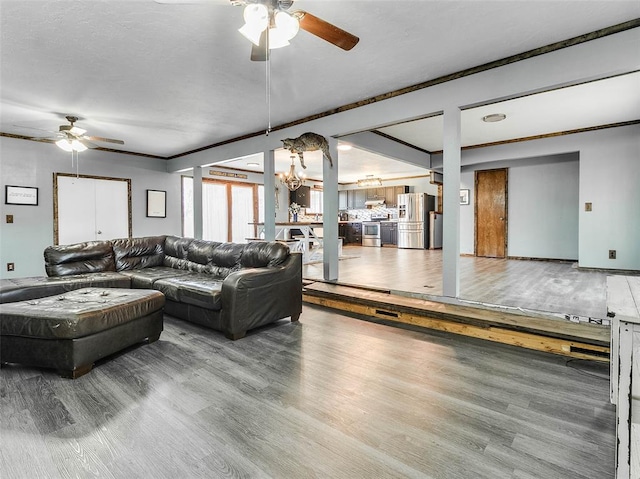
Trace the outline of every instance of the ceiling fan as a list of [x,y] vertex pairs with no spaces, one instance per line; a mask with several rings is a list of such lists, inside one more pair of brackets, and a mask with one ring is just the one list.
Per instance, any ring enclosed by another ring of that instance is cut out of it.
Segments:
[[89,148],[99,148],[100,146],[93,142],[124,144],[124,141],[120,140],[94,136],[87,136],[85,130],[74,125],[78,121],[77,117],[69,115],[65,117],[70,124],[60,125],[58,132],[51,132],[56,136],[39,138],[31,137],[35,140],[50,140],[58,138],[55,144],[62,149],[66,151],[83,151]]
[[[358,37],[342,29],[303,10],[289,11],[295,0],[229,0],[233,6],[244,6],[244,15],[245,25],[239,29],[240,33],[253,43],[251,61],[267,61],[270,50],[288,45],[290,40],[302,29],[346,51],[351,50],[359,41]],[[158,3],[202,3],[202,0],[154,0]]]

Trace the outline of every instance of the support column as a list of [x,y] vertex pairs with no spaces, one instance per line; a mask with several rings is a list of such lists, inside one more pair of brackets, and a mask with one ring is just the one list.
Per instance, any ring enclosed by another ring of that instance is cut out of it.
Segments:
[[264,152],[263,163],[264,177],[263,181],[264,185],[264,209],[264,234],[266,240],[271,241],[275,239],[275,219],[276,215],[275,206],[275,150],[268,150]]
[[331,167],[329,161],[323,156],[323,249],[324,280],[328,281],[336,281],[338,278],[338,148],[337,150],[338,141],[333,138],[328,138],[330,154],[333,160],[333,166]]
[[198,166],[193,168],[193,207],[194,229],[194,237],[201,240],[203,236],[203,217],[202,194],[202,167]]
[[461,110],[456,107],[450,107],[444,110],[443,157],[443,261],[442,272],[443,295],[455,298],[459,296],[460,225],[460,202],[459,198],[461,154]]

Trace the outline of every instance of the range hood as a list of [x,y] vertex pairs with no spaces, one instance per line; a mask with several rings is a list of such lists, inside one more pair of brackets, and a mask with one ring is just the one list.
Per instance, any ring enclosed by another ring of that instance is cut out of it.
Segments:
[[384,199],[381,199],[377,200],[371,200],[365,201],[364,205],[368,207],[375,206],[380,206],[385,204],[385,200]]

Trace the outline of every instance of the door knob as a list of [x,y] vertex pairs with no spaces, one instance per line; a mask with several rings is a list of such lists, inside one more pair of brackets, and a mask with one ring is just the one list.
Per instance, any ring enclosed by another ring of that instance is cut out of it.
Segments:
[[98,234],[102,234],[102,231],[98,230],[97,233]]
[[504,221],[504,217],[502,217],[498,218],[502,221]]

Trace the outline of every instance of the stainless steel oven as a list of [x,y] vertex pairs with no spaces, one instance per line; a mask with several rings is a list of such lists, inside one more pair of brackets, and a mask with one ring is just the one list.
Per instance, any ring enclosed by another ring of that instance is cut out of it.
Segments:
[[364,221],[362,224],[362,245],[365,246],[381,247],[381,226],[379,221]]

